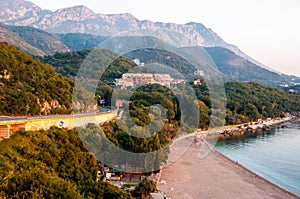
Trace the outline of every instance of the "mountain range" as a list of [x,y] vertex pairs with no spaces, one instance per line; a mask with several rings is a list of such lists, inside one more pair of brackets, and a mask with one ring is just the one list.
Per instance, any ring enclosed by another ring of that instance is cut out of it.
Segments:
[[[296,80],[296,82],[300,81],[297,77],[281,74],[268,67],[261,64],[244,53],[237,47],[226,42],[212,30],[206,27],[202,24],[193,22],[185,24],[154,22],[147,20],[141,21],[130,14],[126,13],[120,14],[98,14],[84,6],[78,6],[60,9],[54,12],[42,9],[29,1],[19,0],[0,0],[1,5],[0,10],[0,40],[15,45],[23,51],[32,55],[39,56],[52,55],[58,52],[63,52],[78,51],[95,48],[100,43],[111,36],[128,30],[141,29],[168,29],[173,32],[177,32],[186,36],[196,44],[205,48],[216,64],[217,68],[224,74],[227,80],[234,81],[253,81],[268,85],[273,85],[288,84]],[[163,39],[167,41],[170,37],[163,35]]]
[[202,24],[193,22],[185,24],[166,23],[160,22],[155,22],[148,20],[139,20],[129,13],[117,14],[99,14],[84,6],[78,6],[56,10],[55,12],[43,9],[28,1],[20,0],[0,0],[1,5],[0,10],[0,22],[10,25],[21,26],[30,26],[55,34],[80,33],[105,36],[111,36],[125,31],[139,29],[164,28],[184,34],[187,37],[191,39],[198,45],[206,47],[223,47],[232,51],[236,54],[260,66],[272,71],[274,70],[263,65],[244,53],[237,47],[226,42],[212,30],[206,27]]

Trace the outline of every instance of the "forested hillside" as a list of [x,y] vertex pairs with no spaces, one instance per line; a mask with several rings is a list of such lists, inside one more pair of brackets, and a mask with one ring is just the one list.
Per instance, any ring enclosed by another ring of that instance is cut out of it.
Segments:
[[249,82],[251,83],[244,83],[230,82],[225,84],[225,87],[227,95],[227,123],[237,123],[249,120],[256,120],[260,118],[268,118],[283,117],[285,113],[295,113],[300,111],[300,95],[290,93],[273,87],[269,87],[263,86],[257,83]]
[[[31,115],[65,113],[69,113],[71,108],[72,86],[72,81],[56,73],[51,66],[42,64],[19,50],[13,46],[1,42],[0,79],[1,115]],[[271,87],[267,87],[254,83],[232,83],[228,82],[225,85],[227,96],[227,123],[238,123],[261,118],[280,116],[285,112],[294,112],[300,110],[299,104],[299,96],[295,94],[290,94],[285,91]],[[86,50],[72,53],[57,53],[53,56],[48,56],[40,58],[44,63],[48,63],[54,66],[57,71],[65,76],[74,79],[81,64],[90,51]],[[135,63],[123,57],[120,57],[113,62],[103,75],[101,79],[103,84],[104,83],[109,85],[103,85],[97,89],[96,96],[100,95],[108,103],[105,105],[110,105],[110,99],[113,88],[110,87],[110,83],[116,78],[120,78],[122,74],[136,67]],[[210,110],[210,102],[209,93],[204,85],[195,88],[203,110]],[[188,69],[189,64],[175,59],[168,59],[170,65],[175,67],[179,65],[182,72],[192,72]],[[200,126],[203,127],[207,126],[208,121],[202,122]],[[141,95],[136,100],[141,100],[145,95]],[[144,117],[143,114],[139,114],[135,117]],[[206,112],[203,118],[208,118]],[[167,55],[161,54],[163,58]],[[132,109],[137,106],[131,106]],[[149,56],[149,60],[153,59]],[[137,93],[143,91],[136,91]]]
[[[298,114],[300,110],[300,96],[296,94],[289,93],[286,91],[272,87],[268,87],[255,83],[251,82],[247,83],[233,82],[228,82],[224,84],[226,92],[227,99],[226,124],[237,124],[250,121],[255,121],[262,118],[266,119],[267,118],[284,117],[285,113],[293,113]],[[197,95],[200,100],[204,102],[207,107],[210,108],[209,92],[205,84],[200,86],[194,86]]]
[[71,112],[72,87],[73,85],[72,81],[59,74],[50,66],[41,64],[39,60],[35,59],[21,51],[16,47],[12,45],[8,45],[7,43],[0,43],[0,115],[8,115],[12,116],[23,115],[32,115],[59,114],[66,114]]
[[[76,51],[68,53],[56,53],[52,56],[37,57],[41,60],[41,62],[45,64],[49,64],[53,66],[57,72],[73,80],[74,80],[84,60],[89,54],[92,50],[84,50],[80,51]],[[122,74],[130,70],[136,66],[136,64],[132,61],[123,57],[120,57],[114,61],[110,65],[108,69],[103,73],[101,78],[103,82],[107,82],[106,83],[115,81],[115,78],[121,78]],[[111,52],[103,52],[108,50],[105,50],[104,49],[102,54],[109,53],[113,53]]]
[[[203,64],[200,68],[204,73],[210,70],[218,70],[224,77],[226,82],[237,81],[242,82],[246,81],[251,82],[256,82],[267,86],[270,85],[277,87],[281,84],[285,84],[289,82],[293,79],[298,83],[299,78],[286,75],[281,75],[262,68],[251,62],[243,58],[238,56],[229,50],[224,48],[216,47],[212,47],[208,48],[204,48],[207,53],[212,59],[216,66]],[[171,66],[186,76],[187,79],[193,79],[193,73],[196,69],[184,59],[174,53],[159,49],[141,49],[129,53],[124,56],[132,60],[137,58],[142,62],[146,64],[153,63],[159,63],[167,66]],[[76,75],[82,61],[87,57],[91,50],[83,50],[64,53],[57,53],[52,56],[38,57],[43,63],[47,63],[53,65],[59,73],[72,78]],[[200,54],[204,52],[203,48],[199,47],[198,51],[191,47],[188,47],[180,49],[187,52],[191,50]],[[158,42],[155,40],[151,41],[152,42]]]
[[91,153],[87,151],[79,137],[76,130],[67,130],[52,127],[49,131],[29,132],[19,132],[9,139],[0,142],[0,198],[63,198],[67,199],[71,198],[75,199],[80,198],[127,199],[131,198],[130,194],[121,191],[117,188],[109,184],[102,181],[97,181],[98,164],[95,158]]
[[[286,91],[272,87],[264,86],[257,83],[233,82],[226,82],[225,86],[227,97],[227,116],[226,120],[227,124],[239,123],[258,119],[259,118],[276,117],[282,115],[286,112],[296,112],[300,110],[300,97],[296,94],[291,94]],[[147,49],[143,50],[139,50],[126,55],[132,59],[135,57],[142,57],[142,61],[149,63],[153,62],[162,63],[173,67],[186,75],[189,79],[193,79],[193,70],[192,65],[179,57],[174,55],[170,58],[167,56],[171,54],[165,51],[160,51],[153,49]],[[57,53],[53,56],[40,57],[42,62],[54,65],[55,69],[66,76],[74,78],[83,60],[88,54],[89,50],[70,53]],[[101,79],[104,80],[109,80],[105,83],[108,83],[114,80],[114,78],[120,78],[122,74],[132,69],[137,66],[132,61],[121,58],[112,64]],[[209,93],[205,85],[194,86],[195,91],[200,102],[200,107],[202,111],[202,119],[199,126],[203,128],[207,127],[209,122],[208,119],[203,119],[209,117],[210,101]],[[113,90],[108,84],[100,90],[96,93],[105,98],[109,105],[110,97]],[[135,116],[138,118],[144,117],[144,121],[149,120],[142,113]],[[151,98],[145,96],[146,101]],[[138,93],[143,91],[135,91]],[[133,109],[135,106],[131,106]]]
[[[96,181],[97,162],[95,157],[87,151],[77,133],[85,136],[89,140],[93,139],[93,133],[97,132],[94,125],[89,125],[84,129],[70,130],[60,129],[53,127],[48,131],[30,132],[18,132],[9,139],[0,142],[0,169],[4,172],[0,172],[0,196],[4,198],[102,198],[106,199],[123,198],[131,198],[130,193],[124,192],[102,181]],[[210,95],[205,82],[201,85],[194,86],[191,81],[186,83],[192,86],[198,99],[194,100],[187,94],[182,96],[191,102],[191,114],[185,115],[175,94],[180,91],[173,90],[156,84],[142,86],[133,92],[128,103],[124,103],[122,109],[128,108],[129,112],[120,123],[107,123],[102,126],[106,137],[116,146],[130,152],[139,153],[154,152],[155,161],[149,160],[140,165],[148,169],[160,168],[160,165],[166,161],[168,153],[155,151],[166,146],[174,137],[182,126],[185,133],[193,130],[195,126],[189,124],[196,119],[194,111],[200,111],[200,119],[197,128],[207,129],[210,121],[211,107]],[[27,55],[14,46],[0,42],[0,115],[22,115],[65,114],[71,113],[71,106],[73,82],[69,78],[74,79],[84,59],[88,54],[90,50],[70,53],[57,53],[53,56],[39,57],[44,62],[55,66],[44,65],[38,60]],[[224,85],[227,97],[226,124],[237,124],[262,118],[275,117],[283,117],[286,112],[300,112],[300,96],[283,90],[254,83],[228,82]],[[137,66],[134,62],[124,57],[119,57],[108,68],[102,77],[95,95],[105,100],[106,106],[110,107],[113,88],[112,81]],[[169,61],[165,64],[170,65],[184,73],[189,73],[188,77],[192,78],[190,64],[174,56],[172,59],[165,59],[167,56],[166,52],[160,52],[161,57],[160,62]],[[159,119],[153,116],[161,115],[158,109],[151,110],[150,106],[159,104],[166,109],[166,116]],[[128,97],[129,92],[124,91],[117,94],[120,99]],[[105,148],[97,148],[95,155],[105,155]],[[158,53],[154,52],[144,60],[152,61]],[[131,194],[142,195],[145,193],[138,189]],[[113,157],[109,160],[122,161],[120,157]],[[105,50],[104,56],[110,55],[111,51]],[[151,123],[146,133],[143,128]],[[149,136],[141,139],[139,135]]]

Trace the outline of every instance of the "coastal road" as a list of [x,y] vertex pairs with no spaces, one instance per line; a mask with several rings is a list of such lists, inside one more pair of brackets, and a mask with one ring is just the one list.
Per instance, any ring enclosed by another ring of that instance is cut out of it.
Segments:
[[[18,121],[31,120],[48,119],[57,119],[61,118],[78,117],[92,116],[96,115],[103,114],[110,112],[112,112],[108,109],[104,109],[106,110],[102,112],[95,112],[87,113],[77,114],[63,115],[59,115],[41,116],[20,116],[16,117],[4,116],[0,116],[0,122]],[[107,111],[108,110],[110,111]]]

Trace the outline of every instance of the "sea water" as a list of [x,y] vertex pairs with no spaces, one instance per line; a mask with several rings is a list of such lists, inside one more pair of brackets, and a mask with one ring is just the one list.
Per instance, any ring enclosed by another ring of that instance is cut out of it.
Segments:
[[220,152],[256,173],[263,177],[280,186],[296,194],[300,195],[300,123],[287,123],[288,128],[285,129],[281,128],[275,128],[270,131],[245,135],[241,136],[229,137],[225,139],[221,139],[217,142],[216,147]]

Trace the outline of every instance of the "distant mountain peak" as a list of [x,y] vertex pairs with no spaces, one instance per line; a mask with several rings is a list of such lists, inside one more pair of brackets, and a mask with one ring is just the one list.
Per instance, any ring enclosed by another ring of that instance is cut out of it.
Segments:
[[77,5],[79,6],[75,6],[66,8],[59,9],[54,12],[56,13],[65,12],[69,12],[69,13],[73,12],[77,12],[80,15],[95,15],[95,14],[92,10],[87,7],[83,5]]
[[24,18],[28,15],[28,12],[31,12],[35,10],[41,10],[41,8],[40,8],[34,4],[28,1],[18,0],[0,0],[0,5],[1,5],[0,9],[0,13],[1,17],[0,22],[8,21],[13,20],[18,20]]
[[70,7],[57,10],[52,14],[44,18],[45,19],[47,20],[47,23],[58,24],[62,23],[66,21],[80,21],[95,17],[96,14],[90,9],[85,6],[81,5],[78,6]]
[[25,8],[23,7],[29,8],[33,8],[42,9],[33,3],[29,1],[19,0],[0,0],[1,5],[2,9],[6,9],[8,8],[14,10],[20,10],[20,8]]

